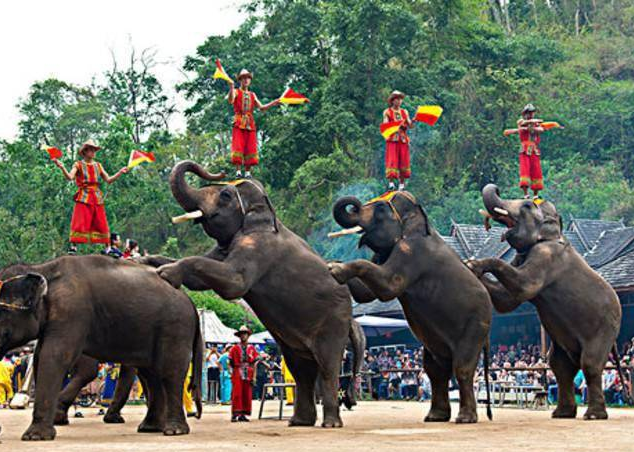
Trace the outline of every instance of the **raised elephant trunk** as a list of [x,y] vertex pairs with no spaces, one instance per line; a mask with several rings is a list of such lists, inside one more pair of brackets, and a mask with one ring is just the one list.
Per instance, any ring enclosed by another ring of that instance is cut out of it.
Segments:
[[488,212],[492,215],[496,217],[504,216],[508,214],[506,203],[499,195],[499,191],[498,187],[494,184],[487,184],[482,191],[482,196],[484,204]]
[[[352,228],[359,225],[360,219],[360,212],[362,205],[358,198],[351,196],[347,196],[339,199],[335,204],[333,208],[333,215],[336,222],[344,228]],[[351,210],[348,209],[349,206],[353,206]]]
[[213,174],[208,172],[198,164],[190,160],[186,160],[178,163],[172,170],[170,176],[170,186],[174,197],[179,204],[187,211],[193,211],[199,209],[200,199],[199,191],[188,184],[185,179],[185,173],[191,172],[203,179],[210,181],[218,181],[225,177],[225,173]]

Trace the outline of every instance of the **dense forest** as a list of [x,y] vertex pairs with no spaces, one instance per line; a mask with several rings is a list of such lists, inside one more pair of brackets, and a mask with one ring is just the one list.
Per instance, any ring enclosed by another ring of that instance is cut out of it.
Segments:
[[177,256],[199,253],[212,245],[195,225],[172,225],[168,218],[181,212],[170,194],[166,179],[174,162],[188,157],[216,170],[231,170],[229,162],[231,108],[225,100],[227,85],[212,77],[216,57],[233,77],[243,66],[254,72],[253,89],[264,102],[277,98],[288,84],[311,99],[308,105],[275,108],[257,117],[261,146],[261,164],[254,173],[266,185],[281,219],[328,258],[350,258],[355,252],[354,240],[328,241],[324,234],[334,226],[329,208],[338,196],[354,193],[365,200],[386,190],[383,175],[383,139],[377,130],[388,93],[397,88],[407,94],[404,105],[412,112],[419,104],[440,104],[445,110],[435,127],[419,126],[412,131],[413,175],[409,188],[428,210],[431,220],[441,232],[447,232],[451,222],[478,222],[479,188],[493,180],[508,194],[517,194],[517,141],[501,136],[504,128],[513,126],[524,103],[531,102],[538,106],[540,117],[562,123],[566,128],[545,134],[542,146],[546,185],[544,197],[555,202],[566,217],[634,219],[634,0],[254,0],[244,6],[248,19],[228,36],[210,36],[182,62],[187,77],[175,89],[189,101],[186,132],[170,131],[170,119],[177,109],[153,73],[156,64],[150,51],[132,51],[126,66],[97,69],[94,84],[80,87],[55,78],[36,82],[17,106],[22,116],[16,140],[0,142],[0,263],[42,260],[65,253],[74,186],[65,180],[40,147],[45,142],[65,150],[63,161],[69,168],[82,141],[92,137],[105,148],[97,157],[111,173],[126,164],[131,149],[154,151],[157,162],[139,167],[107,189],[107,207],[111,229],[139,241],[143,249]]

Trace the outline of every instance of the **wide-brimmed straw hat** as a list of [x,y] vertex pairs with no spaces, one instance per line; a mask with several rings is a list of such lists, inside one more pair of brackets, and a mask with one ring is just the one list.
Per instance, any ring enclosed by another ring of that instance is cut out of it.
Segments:
[[393,99],[398,98],[404,99],[405,98],[405,94],[397,90],[395,90],[388,96],[387,101],[387,102],[390,106],[393,100]]
[[234,335],[239,337],[240,335],[245,334],[251,335],[252,334],[252,330],[248,327],[246,325],[242,325],[234,334]]
[[253,77],[252,73],[250,72],[246,69],[242,69],[239,73],[237,77],[238,81],[239,80],[244,77],[248,77],[252,79]]
[[78,152],[80,155],[84,155],[84,152],[89,149],[93,149],[97,151],[101,149],[101,147],[96,145],[96,143],[91,139],[87,141],[81,146],[81,147]]

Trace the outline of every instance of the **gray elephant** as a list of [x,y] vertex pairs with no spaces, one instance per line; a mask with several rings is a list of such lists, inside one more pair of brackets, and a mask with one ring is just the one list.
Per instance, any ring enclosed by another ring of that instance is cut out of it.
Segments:
[[157,276],[154,269],[131,262],[115,260],[104,256],[66,256],[38,265],[14,265],[0,271],[0,280],[5,281],[0,290],[0,357],[13,348],[38,338],[35,354],[35,403],[31,425],[22,436],[22,440],[53,440],[56,434],[53,424],[58,398],[64,375],[83,353],[102,362],[111,361],[135,367],[148,384],[148,414],[138,428],[140,432],[162,432],[167,435],[185,434],[189,432],[182,405],[183,387],[189,364],[193,364],[192,390],[200,415],[202,406],[200,388],[203,349],[198,314],[190,299]]
[[[356,301],[361,303],[379,299],[386,302],[398,297],[411,329],[424,346],[424,367],[431,381],[432,391],[431,408],[424,421],[448,421],[451,415],[448,394],[448,383],[453,373],[457,380],[460,391],[460,409],[455,422],[468,423],[477,421],[476,402],[473,389],[474,375],[478,362],[480,351],[484,349],[485,376],[488,376],[488,335],[491,322],[492,306],[486,289],[461,261],[459,257],[444,241],[429,223],[426,213],[410,192],[393,192],[363,205],[356,197],[344,197],[337,201],[333,208],[334,219],[349,232],[363,233],[358,246],[366,245],[375,253],[371,261],[363,260],[330,264],[332,274],[338,282],[348,284]],[[490,406],[486,412],[491,419]]]
[[[351,298],[347,288],[336,283],[330,276],[326,262],[303,240],[283,225],[277,218],[263,186],[256,180],[245,180],[227,183],[220,182],[224,175],[213,175],[194,162],[184,161],[175,165],[170,178],[171,188],[175,198],[187,213],[186,217],[196,218],[206,233],[217,241],[217,246],[206,255],[189,257],[176,261],[162,257],[151,257],[144,260],[148,265],[162,265],[157,270],[158,274],[178,288],[181,284],[193,290],[213,290],[225,299],[244,298],[280,346],[289,368],[296,380],[297,396],[289,426],[312,426],[316,423],[315,383],[319,374],[323,382],[323,427],[342,427],[337,396],[339,372],[344,349],[349,337],[354,341],[357,361],[363,359],[360,339],[352,327]],[[212,183],[199,189],[190,186],[184,179],[189,171]]]
[[593,271],[562,234],[561,219],[552,203],[522,199],[506,201],[500,197],[497,186],[489,184],[482,191],[486,217],[505,225],[507,230],[502,237],[518,252],[512,263],[493,258],[469,261],[468,265],[478,277],[488,273],[496,277],[494,281],[485,276],[481,278],[491,295],[494,306],[499,312],[510,312],[526,301],[531,302],[536,308],[541,321],[552,341],[548,359],[558,382],[558,404],[552,416],[556,418],[576,417],[577,406],[575,401],[573,380],[580,368],[584,372],[588,390],[588,407],[583,419],[607,419],[607,414],[602,387],[602,373],[610,352],[615,344],[621,323],[621,307],[616,293],[602,277]]

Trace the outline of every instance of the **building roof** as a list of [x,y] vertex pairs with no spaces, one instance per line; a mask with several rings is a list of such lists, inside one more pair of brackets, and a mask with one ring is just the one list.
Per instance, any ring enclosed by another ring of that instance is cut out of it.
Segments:
[[581,219],[573,218],[566,230],[575,232],[586,249],[588,251],[593,248],[601,235],[606,231],[626,227],[622,220],[616,221],[585,219]]
[[629,252],[606,264],[598,269],[598,273],[611,285],[615,288],[628,289],[634,289],[634,249]]
[[622,255],[634,241],[634,227],[624,227],[616,229],[606,230],[600,235],[592,249],[584,255],[585,258],[591,266],[597,268],[608,263]]

